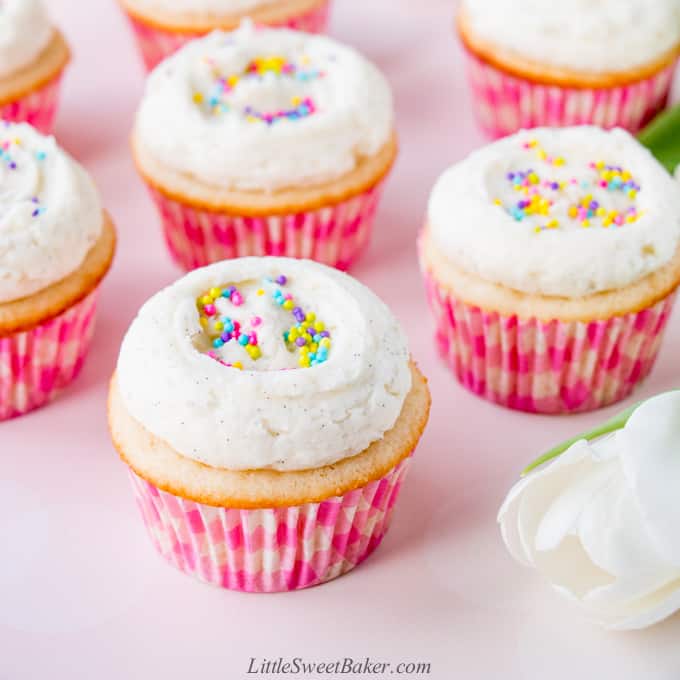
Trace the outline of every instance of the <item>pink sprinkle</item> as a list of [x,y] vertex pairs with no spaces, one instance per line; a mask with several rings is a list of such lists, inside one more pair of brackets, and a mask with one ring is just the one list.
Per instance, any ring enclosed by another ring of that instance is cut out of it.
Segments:
[[207,316],[212,316],[216,313],[216,309],[214,305],[213,304],[209,304],[204,306],[204,311]]
[[231,297],[231,301],[235,306],[239,306],[243,304],[243,299],[239,291],[234,291]]
[[262,322],[262,320],[259,316],[255,316],[251,321],[251,325],[254,327],[255,327],[259,326]]
[[249,339],[249,343],[252,345],[257,345],[258,343],[258,339],[257,335],[255,331],[251,331]]
[[602,180],[599,183],[600,186],[604,188],[606,188],[608,185],[606,181]]
[[615,223],[619,226],[623,225],[624,221],[624,219],[622,215],[618,215],[615,219]]
[[233,323],[234,329],[233,334],[236,335],[239,333],[241,327],[239,322],[234,320]]

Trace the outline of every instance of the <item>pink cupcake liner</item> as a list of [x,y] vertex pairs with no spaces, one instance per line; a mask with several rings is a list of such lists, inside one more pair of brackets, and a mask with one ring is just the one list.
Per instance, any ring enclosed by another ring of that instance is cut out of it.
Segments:
[[546,126],[565,126],[591,124],[606,128],[622,127],[636,133],[666,105],[673,78],[676,62],[666,67],[651,77],[625,85],[609,88],[574,88],[540,84],[505,73],[466,50],[467,73],[473,94],[473,105],[476,117],[481,128],[492,139],[511,134],[523,128]]
[[287,507],[249,510],[211,506],[190,501],[161,490],[130,471],[130,477],[138,505],[152,542],[160,554],[176,568],[205,582],[233,590],[248,592],[275,592],[296,590],[324,583],[345,574],[366,559],[380,544],[388,529],[394,507],[410,462],[410,455],[382,478],[343,495],[320,502]]
[[[144,22],[128,13],[128,18],[132,27],[137,43],[147,70],[151,70],[164,59],[172,54],[188,42],[205,34],[194,32],[176,32],[162,30]],[[321,33],[326,30],[329,14],[330,0],[306,13],[293,17],[280,26],[311,33]]]
[[551,414],[583,412],[603,407],[626,398],[649,373],[653,367],[675,299],[675,293],[647,309],[602,321],[582,322],[541,321],[489,312],[456,299],[429,274],[425,273],[428,300],[436,321],[436,341],[439,351],[461,384],[474,393],[500,405],[528,412]]
[[0,119],[11,122],[26,122],[30,124],[43,134],[48,134],[52,132],[58,106],[61,81],[61,73],[46,84],[18,100],[0,105]]
[[245,256],[259,256],[272,255],[311,259],[346,271],[368,244],[373,220],[382,191],[383,181],[368,190],[341,203],[306,212],[260,217],[247,217],[216,213],[178,202],[151,188],[151,194],[160,211],[167,245],[175,261],[186,271],[221,260]]
[[59,315],[27,331],[0,337],[0,420],[16,417],[48,403],[79,374],[88,352],[94,328],[98,292],[95,288],[88,296]]

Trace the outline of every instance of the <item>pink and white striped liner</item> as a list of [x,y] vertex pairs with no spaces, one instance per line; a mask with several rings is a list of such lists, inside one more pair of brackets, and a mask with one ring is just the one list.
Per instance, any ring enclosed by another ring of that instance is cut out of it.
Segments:
[[581,322],[543,321],[506,316],[471,306],[457,299],[434,279],[431,273],[425,273],[427,296],[436,322],[436,341],[439,351],[461,384],[474,393],[500,405],[529,412],[551,414],[583,412],[603,407],[626,398],[652,370],[675,299],[674,293],[648,309],[601,321]]
[[382,478],[354,491],[320,502],[280,508],[248,510],[210,506],[186,500],[159,489],[130,471],[130,477],[139,508],[151,539],[158,552],[176,568],[205,582],[230,589],[248,592],[274,592],[295,590],[321,584],[345,574],[366,559],[380,544],[388,529],[393,509],[410,462],[410,455]]
[[[152,70],[158,63],[175,52],[190,40],[200,37],[204,33],[165,31],[148,24],[128,13],[128,18],[131,25],[143,60],[148,71]],[[321,33],[325,31],[327,26],[330,6],[330,0],[327,1],[305,13],[294,17],[285,22],[280,26],[311,33]]]
[[23,97],[17,100],[0,105],[0,119],[11,122],[26,122],[30,124],[43,134],[51,134],[58,106],[61,81],[61,73],[46,84]]
[[44,405],[50,401],[79,374],[88,352],[94,329],[98,292],[96,288],[91,294],[56,317],[27,331],[16,333],[0,338],[0,421],[18,416]]
[[537,83],[505,73],[466,50],[466,62],[469,82],[473,93],[473,105],[476,117],[481,128],[492,139],[511,134],[521,129],[543,126],[565,126],[587,124],[597,125],[605,128],[622,127],[636,133],[666,105],[677,61],[648,78],[622,86],[598,89],[565,87]]
[[245,256],[260,256],[271,255],[311,259],[346,271],[368,244],[373,221],[383,186],[382,181],[370,189],[341,203],[306,212],[260,217],[247,217],[217,213],[199,209],[172,199],[152,187],[151,194],[160,211],[167,245],[175,261],[186,271],[221,260]]

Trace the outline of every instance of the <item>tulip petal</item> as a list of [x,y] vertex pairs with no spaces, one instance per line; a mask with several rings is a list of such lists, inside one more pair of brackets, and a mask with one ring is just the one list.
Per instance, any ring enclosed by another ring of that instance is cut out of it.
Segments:
[[680,567],[680,392],[669,392],[649,400],[639,407],[621,433],[621,457],[625,474],[640,506],[649,533],[658,551],[671,563]]
[[660,622],[680,610],[680,578],[659,591],[637,602],[630,613],[610,623],[607,627],[611,630],[632,630],[644,628]]

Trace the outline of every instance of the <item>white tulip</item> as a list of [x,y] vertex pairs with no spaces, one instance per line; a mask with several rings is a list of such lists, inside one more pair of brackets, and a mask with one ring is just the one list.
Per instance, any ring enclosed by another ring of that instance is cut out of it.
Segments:
[[650,399],[636,409],[624,428],[593,442],[579,440],[553,462],[524,478],[512,489],[500,510],[498,518],[506,545],[515,559],[535,568],[556,589],[582,606],[589,616],[608,628],[621,630],[642,628],[658,622],[680,609],[680,392],[670,392]]

